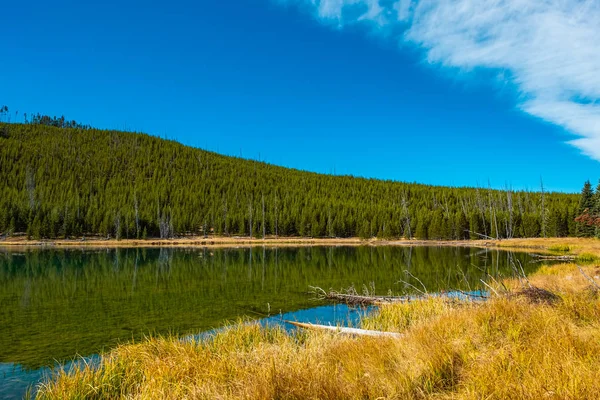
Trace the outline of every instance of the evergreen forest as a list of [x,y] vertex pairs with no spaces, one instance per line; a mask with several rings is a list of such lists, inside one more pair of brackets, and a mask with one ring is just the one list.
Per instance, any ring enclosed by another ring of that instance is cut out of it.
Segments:
[[188,235],[336,237],[436,239],[440,240],[490,238],[594,236],[595,228],[577,219],[587,209],[594,209],[600,191],[593,192],[588,181],[584,189],[585,205],[580,194],[546,193],[541,184],[538,192],[431,186],[411,183],[319,174],[275,166],[262,162],[221,155],[144,134],[97,129],[60,119],[37,115],[24,123],[0,123],[0,232],[3,236],[25,234],[31,238],[71,238],[96,235],[118,239],[155,237],[170,238]]

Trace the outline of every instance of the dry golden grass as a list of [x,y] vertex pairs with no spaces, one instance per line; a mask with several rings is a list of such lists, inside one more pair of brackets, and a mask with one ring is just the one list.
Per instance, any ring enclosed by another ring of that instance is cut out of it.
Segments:
[[237,246],[243,247],[258,246],[330,246],[334,245],[355,246],[449,246],[498,247],[508,247],[524,249],[545,249],[552,248],[553,244],[560,247],[572,247],[576,249],[580,247],[593,248],[600,252],[600,243],[595,243],[594,239],[574,238],[553,238],[486,240],[432,240],[398,239],[387,240],[374,238],[370,239],[362,239],[357,237],[343,238],[280,237],[268,236],[264,239],[244,237],[229,237],[212,235],[207,237],[197,236],[189,236],[171,239],[150,238],[146,239],[125,239],[121,240],[101,238],[96,236],[87,237],[83,242],[82,238],[64,239],[53,239],[31,240],[24,235],[10,237],[0,240],[0,247],[26,248],[31,247],[48,246],[62,248],[124,248],[147,247],[211,247],[215,248]]
[[[502,294],[482,304],[456,304],[437,297],[403,304],[385,306],[362,323],[365,328],[405,332],[403,339],[354,337],[317,332],[300,332],[290,336],[280,329],[264,329],[254,324],[239,324],[200,344],[171,339],[151,339],[143,343],[121,346],[107,355],[99,368],[86,368],[60,374],[37,394],[41,399],[103,399],[108,398],[137,399],[506,399],[600,399],[600,294],[573,263],[544,268],[528,279],[532,285],[552,291],[559,299],[550,303],[533,302],[517,281],[503,281],[511,295]],[[600,266],[583,266],[587,276],[600,283]],[[583,251],[594,251],[578,242]]]
[[512,239],[497,241],[487,241],[488,245],[496,247],[506,248],[523,249],[544,250],[556,253],[580,255],[586,253],[600,256],[600,240],[593,238],[532,238],[530,239]]

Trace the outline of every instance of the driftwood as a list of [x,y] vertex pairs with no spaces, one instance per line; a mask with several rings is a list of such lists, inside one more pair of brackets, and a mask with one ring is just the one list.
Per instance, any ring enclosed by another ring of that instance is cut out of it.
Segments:
[[347,294],[338,293],[333,291],[331,291],[327,293],[326,292],[323,298],[329,300],[333,300],[343,302],[347,304],[358,305],[378,305],[398,303],[402,303],[411,301],[411,299],[416,299],[408,296],[371,296]]
[[420,296],[375,296],[352,294],[346,294],[333,291],[327,292],[320,288],[316,287],[312,287],[312,292],[317,295],[317,299],[336,301],[352,305],[362,306],[371,305],[377,306],[390,304],[409,303],[407,302],[422,300],[429,297],[445,298],[451,301],[462,300],[480,301],[487,300],[489,296],[460,291],[432,294],[427,294]]
[[297,327],[310,330],[327,331],[340,334],[356,336],[386,337],[399,338],[403,337],[403,335],[399,333],[382,331],[368,330],[356,328],[343,327],[324,325],[320,325],[309,323],[303,323],[285,320],[284,322]]
[[572,255],[549,256],[548,256],[533,254],[532,254],[532,256],[538,259],[543,260],[556,260],[571,261],[576,260],[577,257]]
[[600,289],[600,285],[594,281],[591,277],[589,277],[579,265],[576,265],[581,274],[591,283],[595,291],[599,291]]
[[490,240],[496,240],[500,241],[502,239],[498,237],[496,238],[476,232],[469,230],[463,230],[468,233],[476,235],[482,238]]
[[414,297],[406,296],[380,296],[360,295],[352,290],[348,293],[341,293],[333,291],[326,292],[326,291],[319,287],[310,287],[312,293],[316,295],[317,299],[322,300],[327,300],[336,301],[352,305],[362,306],[369,305],[378,305],[398,303],[407,302],[415,298]]

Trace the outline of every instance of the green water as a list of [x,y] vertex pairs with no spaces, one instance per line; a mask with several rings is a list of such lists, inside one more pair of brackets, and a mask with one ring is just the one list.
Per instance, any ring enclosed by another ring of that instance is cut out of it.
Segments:
[[[421,289],[421,284],[404,272],[409,271],[431,291],[471,287],[479,287],[479,279],[487,277],[485,271],[495,276],[511,272],[506,253],[463,248],[338,247],[334,248],[315,247],[311,248],[279,249],[116,249],[96,251],[84,250],[40,250],[0,253],[0,362],[18,363],[32,369],[80,355],[91,354],[121,342],[155,333],[193,333],[214,328],[245,314],[285,312],[318,305],[307,292],[310,285],[339,290],[353,285],[361,292],[364,285],[384,295],[391,289],[394,293],[405,293],[411,289],[402,279]],[[523,259],[526,268],[531,264]]]
[[[16,365],[26,371],[107,350],[119,343],[138,339],[150,334],[183,334],[196,333],[218,327],[241,316],[257,317],[261,314],[287,312],[324,305],[307,293],[310,286],[339,290],[353,286],[360,292],[365,286],[379,294],[402,294],[412,292],[411,284],[421,289],[421,283],[405,272],[408,271],[432,292],[448,289],[478,289],[482,278],[512,275],[508,253],[469,248],[430,247],[308,247],[304,248],[173,249],[39,250],[18,251],[0,250],[0,365]],[[515,254],[528,272],[535,267],[525,254]]]

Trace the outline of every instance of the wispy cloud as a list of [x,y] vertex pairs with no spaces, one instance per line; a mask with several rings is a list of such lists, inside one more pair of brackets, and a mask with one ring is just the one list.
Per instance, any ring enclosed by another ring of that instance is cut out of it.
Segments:
[[396,39],[403,43],[411,43],[424,49],[427,61],[431,64],[454,68],[464,73],[480,68],[502,71],[499,75],[512,82],[521,94],[518,107],[526,113],[562,127],[579,138],[567,142],[600,162],[600,1],[596,0],[277,0],[286,3],[295,3],[307,7],[314,16],[325,23],[340,27],[357,24],[371,24],[374,31],[390,38],[389,32],[401,32]]

